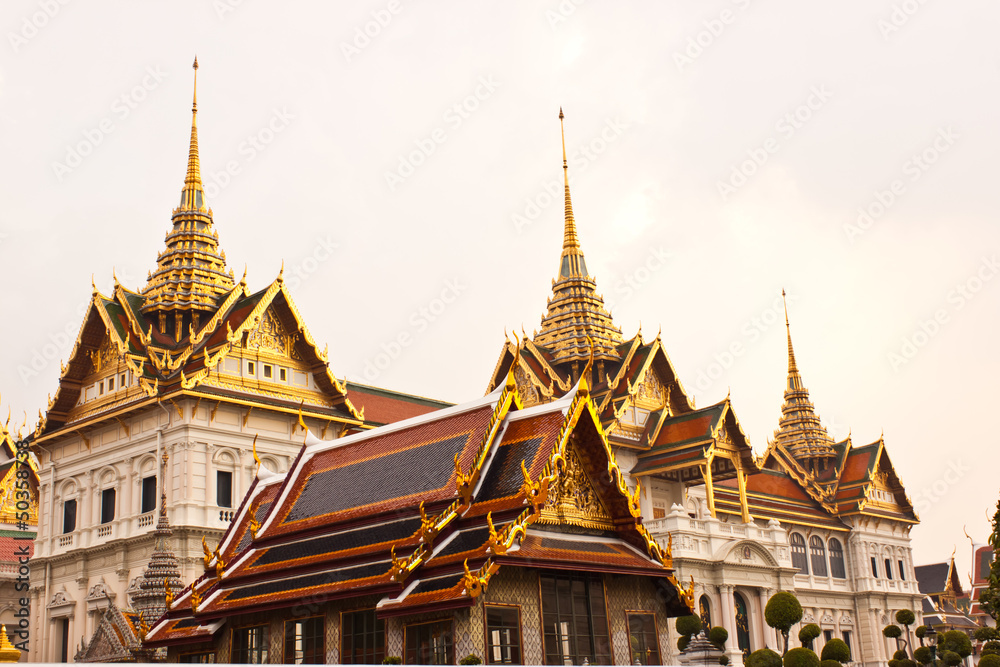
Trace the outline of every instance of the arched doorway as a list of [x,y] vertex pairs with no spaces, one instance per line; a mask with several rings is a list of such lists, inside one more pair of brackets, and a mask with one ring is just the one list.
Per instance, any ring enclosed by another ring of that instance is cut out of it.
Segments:
[[701,595],[699,602],[699,615],[701,619],[703,627],[706,633],[712,628],[711,618],[711,613],[710,602],[707,595]]
[[743,596],[738,592],[733,593],[736,615],[737,645],[745,657],[750,655],[751,650],[750,641],[750,634],[749,617],[747,604]]

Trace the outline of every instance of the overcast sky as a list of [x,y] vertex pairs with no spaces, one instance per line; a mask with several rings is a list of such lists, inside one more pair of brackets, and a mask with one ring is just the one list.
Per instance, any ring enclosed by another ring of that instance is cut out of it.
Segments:
[[460,403],[483,395],[508,329],[537,328],[556,272],[562,237],[559,107],[564,107],[574,206],[586,260],[625,335],[661,336],[683,382],[701,407],[731,395],[739,418],[759,454],[777,426],[787,368],[780,290],[786,288],[798,365],[830,434],[866,445],[884,433],[892,460],[923,520],[912,532],[917,564],[945,560],[957,544],[963,570],[970,561],[963,525],[982,543],[998,496],[996,402],[1000,230],[996,222],[998,54],[996,2],[873,0],[817,4],[778,0],[493,3],[392,1],[267,3],[260,0],[153,3],[5,0],[0,23],[0,258],[5,324],[1,331],[0,404],[33,425],[78,332],[92,279],[109,294],[113,268],[125,286],[139,290],[156,260],[183,182],[189,134],[193,55],[199,55],[199,122],[202,169],[222,246],[238,279],[246,264],[251,289],[262,289],[277,276],[282,262],[294,299],[337,376]]

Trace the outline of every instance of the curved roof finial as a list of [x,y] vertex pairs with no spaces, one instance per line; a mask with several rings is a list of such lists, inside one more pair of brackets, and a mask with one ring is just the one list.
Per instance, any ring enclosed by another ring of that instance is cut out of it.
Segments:
[[[565,144],[564,119],[563,111],[561,107],[559,115],[562,141],[562,145],[564,176],[564,189],[565,193],[563,261],[560,270],[560,275],[566,277],[573,275],[587,276],[587,272],[577,234],[573,212],[568,179],[568,162]],[[567,255],[576,256],[571,258],[567,265]]]

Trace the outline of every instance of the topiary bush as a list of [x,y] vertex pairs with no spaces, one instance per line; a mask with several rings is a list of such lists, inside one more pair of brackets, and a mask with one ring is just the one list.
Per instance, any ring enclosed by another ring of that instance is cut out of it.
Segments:
[[918,667],[918,664],[914,660],[907,658],[896,661],[899,667]]
[[715,647],[721,650],[725,650],[725,644],[729,637],[728,632],[726,629],[720,626],[714,626],[709,632],[707,638]]
[[482,664],[482,660],[474,654],[469,654],[460,660],[459,663],[461,665],[475,665]]
[[894,660],[903,660],[908,659],[909,656],[905,650],[898,650],[894,652],[893,657]]
[[821,660],[820,667],[843,667],[841,663],[835,660],[831,660],[827,659],[828,660]]
[[994,654],[984,654],[980,660],[978,664],[979,667],[1000,667],[1000,655]]
[[921,625],[916,628],[914,632],[916,636],[920,641],[921,646],[924,646],[923,640],[927,630],[927,626]]
[[927,665],[932,662],[931,652],[929,647],[921,646],[914,651],[914,659],[921,664]]
[[981,654],[985,656],[986,655],[1000,655],[1000,641],[994,640],[989,640],[984,643]]
[[901,609],[896,612],[895,617],[897,623],[904,626],[912,625],[915,621],[915,615],[910,609]]
[[971,655],[973,649],[971,641],[968,635],[958,629],[940,633],[938,643],[938,653],[944,660],[944,652],[955,652],[961,659]]
[[391,665],[398,665],[402,664],[402,659],[398,656],[388,656],[383,659],[382,664]]
[[678,639],[677,644],[678,649],[682,652],[686,649],[690,642],[690,636],[683,636]]
[[996,628],[989,626],[985,626],[977,629],[973,636],[978,641],[987,642],[991,640],[995,640],[999,638]]
[[782,657],[776,652],[767,648],[763,648],[753,652],[744,660],[745,667],[782,667]]
[[812,649],[813,640],[820,636],[821,632],[821,629],[817,624],[811,623],[802,627],[799,631],[798,638],[804,648]]
[[950,650],[945,650],[940,653],[940,658],[942,662],[950,667],[956,667],[961,664],[963,660],[962,656],[955,652]]
[[680,616],[675,620],[675,626],[677,631],[681,636],[690,637],[699,633],[702,628],[702,622],[700,617],[696,615]]
[[783,656],[783,667],[820,667],[820,658],[810,649],[801,647],[791,649]]
[[728,656],[724,655],[723,655],[719,657],[719,664],[724,667],[730,663]]
[[898,639],[902,634],[902,630],[897,626],[892,624],[886,626],[883,630],[883,635],[888,638],[894,639]]
[[826,642],[822,650],[821,657],[824,660],[833,660],[843,664],[851,661],[851,655],[849,646],[842,639],[833,638]]
[[784,639],[784,646],[783,655],[788,654],[788,637],[790,628],[801,620],[803,613],[801,605],[795,596],[789,592],[781,591],[770,598],[765,607],[765,620],[769,626],[780,631]]

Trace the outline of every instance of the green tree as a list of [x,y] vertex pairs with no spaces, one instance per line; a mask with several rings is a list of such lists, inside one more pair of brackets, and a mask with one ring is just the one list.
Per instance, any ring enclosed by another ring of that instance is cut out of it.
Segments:
[[992,532],[989,538],[989,543],[993,548],[993,557],[988,578],[988,586],[980,592],[979,599],[981,608],[995,620],[1000,619],[1000,559],[998,559],[998,549],[1000,549],[1000,501],[998,501],[997,508],[992,520]]
[[938,642],[937,651],[943,660],[945,659],[944,654],[949,652],[957,654],[960,660],[972,654],[973,649],[971,641],[968,635],[958,629],[940,633]]
[[813,646],[812,647],[813,640],[820,636],[821,632],[821,628],[816,624],[810,623],[801,628],[798,634],[799,641],[803,647],[812,650]]
[[770,649],[764,648],[753,652],[745,659],[745,667],[782,667],[782,658],[778,653]]
[[921,625],[916,628],[914,634],[919,640],[922,647],[924,646],[924,638],[927,630],[927,626]]
[[833,638],[826,642],[822,650],[821,657],[824,660],[834,660],[843,664],[851,661],[850,647],[842,639]]
[[709,632],[707,636],[708,641],[720,650],[724,651],[726,642],[729,636],[727,630],[720,626],[714,626]]
[[783,657],[783,667],[820,667],[820,658],[810,649],[800,647],[788,650]]
[[989,626],[985,626],[977,629],[973,635],[976,640],[984,642],[1000,638],[996,628]]
[[782,654],[784,656],[789,652],[788,645],[790,628],[801,620],[803,613],[801,605],[795,596],[789,592],[779,591],[769,599],[765,607],[765,620],[769,626],[780,631],[784,639],[784,646]]
[[912,644],[910,631],[910,627],[915,621],[915,614],[910,609],[901,609],[896,612],[895,616],[896,622],[902,625],[906,628],[906,640],[907,650],[912,653]]
[[922,646],[914,650],[914,659],[918,662],[924,665],[928,665],[932,662],[931,651],[929,647]]
[[888,638],[895,639],[897,651],[899,648],[899,639],[902,635],[902,631],[897,625],[891,624],[884,627],[883,631],[883,635]]

